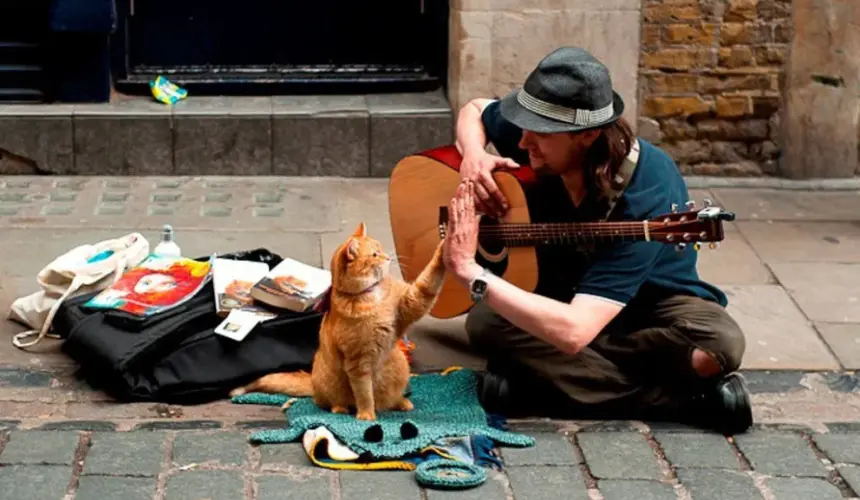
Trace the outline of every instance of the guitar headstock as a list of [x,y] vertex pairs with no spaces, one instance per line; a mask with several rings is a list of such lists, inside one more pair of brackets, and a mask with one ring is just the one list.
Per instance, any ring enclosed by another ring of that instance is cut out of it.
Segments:
[[667,243],[674,243],[679,251],[684,249],[687,244],[693,244],[697,251],[703,242],[708,242],[711,249],[715,249],[724,238],[723,221],[734,221],[736,217],[733,212],[729,212],[718,206],[713,205],[711,199],[705,199],[703,207],[697,209],[694,201],[688,201],[681,211],[676,203],[672,205],[671,212],[648,220],[648,230],[650,234],[650,239]]

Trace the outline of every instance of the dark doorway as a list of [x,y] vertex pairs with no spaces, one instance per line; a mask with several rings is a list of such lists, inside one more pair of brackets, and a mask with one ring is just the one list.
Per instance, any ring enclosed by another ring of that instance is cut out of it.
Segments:
[[196,94],[358,93],[428,90],[444,85],[446,79],[448,47],[448,0],[377,0],[373,2],[334,0],[286,1],[258,0],[176,0],[167,3],[138,0],[118,0],[119,29],[112,39],[113,69],[118,89],[125,92],[148,93],[148,82],[160,74]]
[[45,47],[48,39],[48,0],[28,0],[23,2],[0,2],[0,103],[22,103],[41,102],[46,98],[45,75],[47,63]]

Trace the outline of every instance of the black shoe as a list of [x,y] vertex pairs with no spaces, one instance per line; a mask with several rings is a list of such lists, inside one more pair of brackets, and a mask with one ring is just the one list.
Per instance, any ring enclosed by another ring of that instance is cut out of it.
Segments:
[[486,412],[509,418],[524,418],[537,417],[562,418],[568,415],[567,396],[546,382],[523,376],[511,378],[501,374],[489,371],[478,375],[477,392],[479,402]]
[[505,414],[509,411],[510,401],[509,385],[507,379],[491,372],[478,374],[477,389],[477,394],[479,402],[484,409],[489,413],[496,413]]
[[743,377],[738,373],[732,373],[704,388],[702,392],[695,398],[693,419],[700,425],[728,435],[740,434],[748,430],[753,425],[753,420],[750,395]]

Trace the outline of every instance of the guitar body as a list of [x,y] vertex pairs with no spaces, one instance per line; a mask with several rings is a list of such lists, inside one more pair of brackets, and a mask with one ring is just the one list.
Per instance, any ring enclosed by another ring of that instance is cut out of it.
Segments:
[[[389,213],[395,248],[402,276],[408,281],[413,281],[429,262],[441,238],[440,225],[440,207],[447,207],[455,194],[460,181],[459,168],[461,157],[455,146],[444,146],[406,157],[397,164],[391,174],[389,184]],[[476,259],[480,264],[512,284],[528,291],[534,291],[538,281],[538,263],[535,248],[527,246],[506,247],[492,241],[480,241]],[[506,215],[499,219],[487,216],[481,218],[481,228],[502,223],[530,223],[526,192],[522,187],[535,178],[534,173],[528,166],[517,169],[497,169],[494,173],[495,180],[509,203],[510,208]],[[437,318],[451,318],[466,313],[474,305],[468,289],[456,281],[450,273],[446,276],[441,293],[430,315]]]

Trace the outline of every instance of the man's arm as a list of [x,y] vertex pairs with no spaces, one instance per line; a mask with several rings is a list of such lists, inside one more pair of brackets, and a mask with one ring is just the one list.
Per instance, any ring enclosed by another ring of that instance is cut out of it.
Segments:
[[[570,355],[576,354],[590,343],[623,308],[623,304],[587,295],[575,296],[569,304],[526,291],[496,276],[489,276],[487,291],[484,299],[490,307],[514,325]],[[482,271],[476,263],[472,268],[462,273],[460,279],[464,286],[468,287],[470,281]]]
[[458,115],[456,126],[456,146],[461,155],[465,155],[467,152],[480,151],[485,152],[488,140],[482,120],[482,112],[493,100],[485,98],[477,98],[470,101],[462,107]]

